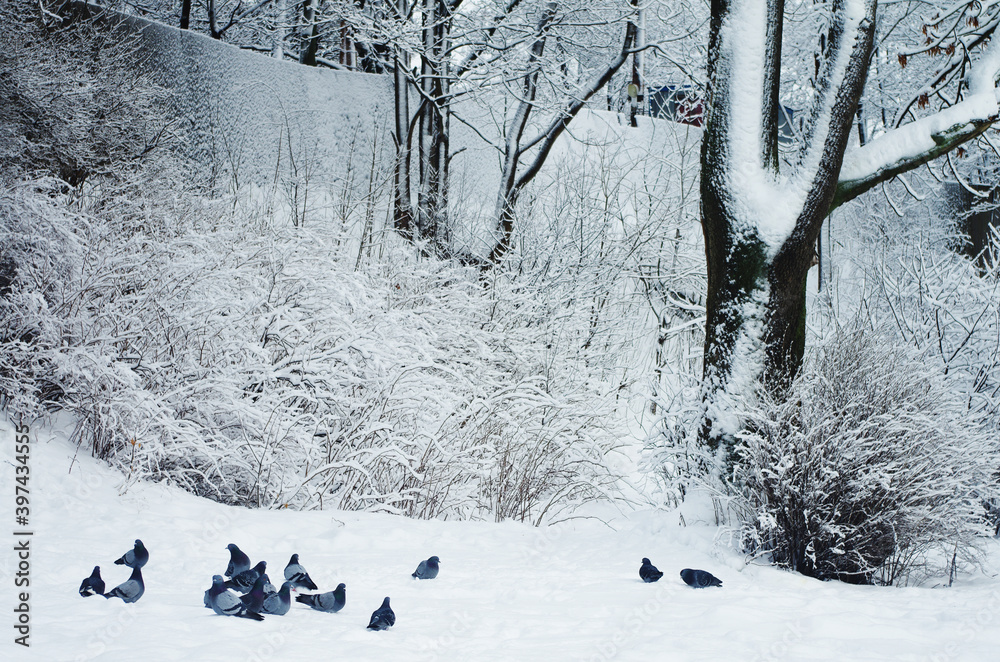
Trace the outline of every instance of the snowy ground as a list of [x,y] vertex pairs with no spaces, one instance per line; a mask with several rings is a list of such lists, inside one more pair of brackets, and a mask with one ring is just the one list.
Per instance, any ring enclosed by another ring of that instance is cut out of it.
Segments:
[[[638,512],[609,522],[576,521],[544,529],[515,524],[415,521],[395,516],[336,512],[257,511],[222,506],[165,486],[137,484],[121,495],[122,477],[82,454],[77,459],[64,431],[34,429],[31,438],[31,649],[13,644],[14,558],[11,526],[0,563],[4,619],[0,660],[146,660],[728,660],[996,660],[1000,654],[1000,580],[983,574],[960,578],[955,587],[890,589],[823,583],[766,567],[744,567],[740,557],[721,551],[713,542],[718,530],[688,513],[685,527],[676,512]],[[262,623],[218,616],[202,606],[203,592],[228,563],[227,543],[235,542],[256,561],[266,559],[273,580],[296,551],[322,591],[347,583],[348,605],[338,614],[319,613],[297,603],[285,617],[269,616]],[[150,550],[145,596],[134,605],[76,594],[81,580],[98,564],[109,588],[128,578],[128,569],[112,564],[139,537]],[[4,518],[13,523],[14,429],[5,419],[0,425]],[[724,580],[722,589],[689,590],[676,574],[683,567],[704,567]],[[397,614],[397,626],[383,633],[365,630],[369,616],[387,594]],[[409,578],[419,559],[440,555],[442,571],[438,579],[419,582]],[[666,575],[658,584],[643,584],[636,573],[642,556],[649,556]]]

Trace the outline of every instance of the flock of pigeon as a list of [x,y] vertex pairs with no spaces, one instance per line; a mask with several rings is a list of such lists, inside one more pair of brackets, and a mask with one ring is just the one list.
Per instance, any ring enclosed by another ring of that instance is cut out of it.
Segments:
[[[319,589],[299,561],[298,554],[293,554],[283,572],[285,580],[279,589],[275,589],[266,573],[266,561],[261,561],[252,567],[250,558],[235,544],[229,544],[230,560],[224,575],[213,575],[212,586],[204,593],[204,605],[220,615],[240,617],[260,621],[264,620],[263,614],[284,615],[288,613],[291,603],[291,590],[301,588],[315,591]],[[95,566],[92,574],[82,581],[79,591],[81,596],[101,595],[107,598],[118,597],[127,603],[137,602],[145,590],[141,569],[149,560],[149,552],[138,538],[133,547],[114,563],[133,568],[131,577],[111,591],[105,592],[105,584],[100,574],[100,566]],[[340,583],[334,590],[324,593],[301,594],[295,600],[321,612],[336,613],[346,605],[346,584]],[[390,598],[386,597],[379,608],[374,611],[367,629],[384,630],[395,624],[395,614],[389,604]],[[412,576],[417,579],[433,579],[438,575],[440,559],[436,556],[420,562]]]
[[[264,620],[264,615],[286,615],[291,607],[291,590],[301,588],[314,591],[319,589],[299,561],[298,554],[293,554],[283,572],[285,580],[279,589],[275,589],[266,572],[266,561],[261,561],[252,567],[250,558],[235,544],[229,544],[230,560],[224,575],[213,575],[211,587],[204,592],[204,605],[220,615],[240,617],[260,621]],[[118,597],[127,603],[137,602],[145,591],[141,569],[148,562],[149,552],[138,538],[132,548],[113,563],[133,568],[130,578],[110,591],[105,592],[105,584],[100,575],[100,566],[95,566],[91,575],[83,580],[79,590],[80,596],[102,595],[106,598]],[[332,592],[297,595],[295,600],[321,612],[336,613],[346,605],[346,584],[340,583]],[[722,582],[707,571],[685,568],[679,572],[684,582],[693,588],[722,587]],[[394,625],[396,616],[390,606],[390,598],[386,597],[380,607],[373,612],[367,629],[384,630]],[[420,563],[411,576],[417,579],[432,579],[438,576],[440,559],[435,555]],[[664,575],[644,557],[639,570],[639,577],[646,583],[657,582]]]

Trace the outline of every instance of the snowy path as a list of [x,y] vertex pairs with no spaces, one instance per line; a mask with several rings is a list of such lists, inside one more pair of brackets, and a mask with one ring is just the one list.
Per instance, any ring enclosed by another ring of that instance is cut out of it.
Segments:
[[[415,521],[393,516],[336,512],[256,511],[222,506],[164,486],[139,484],[120,497],[121,476],[85,456],[67,473],[74,450],[63,437],[35,430],[32,436],[31,649],[13,645],[14,556],[9,543],[0,561],[3,639],[0,660],[178,660],[699,660],[995,660],[1000,658],[1000,580],[980,575],[963,578],[953,589],[884,589],[823,583],[764,567],[743,568],[739,557],[713,553],[714,526],[679,526],[677,513],[639,513],[612,522],[616,530],[594,521],[578,521],[542,530],[518,524]],[[203,592],[228,563],[228,542],[236,542],[255,561],[265,559],[273,581],[295,551],[323,592],[345,581],[348,605],[338,614],[319,613],[295,602],[287,617],[268,616],[263,623],[218,616],[202,606]],[[150,551],[145,596],[136,604],[77,596],[79,583],[98,564],[110,589],[128,577],[128,569],[112,563],[140,537]],[[13,427],[0,422],[4,519],[13,520]],[[704,567],[725,581],[723,589],[689,590],[677,576],[681,567]],[[365,630],[369,617],[387,594],[397,614],[397,626],[381,634]],[[421,582],[409,578],[418,561],[435,553],[442,558],[439,578]],[[636,572],[644,555],[666,573],[658,584],[642,584]]]

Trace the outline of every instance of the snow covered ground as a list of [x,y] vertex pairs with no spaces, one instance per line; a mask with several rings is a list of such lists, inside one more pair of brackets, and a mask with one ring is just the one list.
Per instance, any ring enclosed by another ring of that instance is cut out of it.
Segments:
[[[162,485],[135,484],[122,494],[123,478],[66,442],[69,429],[31,429],[31,648],[14,645],[14,613],[14,426],[4,418],[0,425],[4,517],[9,523],[0,569],[4,637],[0,658],[40,660],[513,660],[996,660],[1000,651],[1000,585],[995,572],[961,577],[953,588],[877,588],[824,583],[767,567],[743,565],[742,558],[713,543],[719,530],[699,519],[691,506],[681,527],[678,512],[637,512],[608,521],[577,520],[541,530],[517,523],[415,521],[396,516],[332,511],[259,511],[223,506]],[[256,561],[267,560],[272,580],[296,551],[322,592],[347,583],[347,606],[337,614],[319,613],[295,602],[288,616],[268,616],[263,623],[219,616],[202,606],[203,592],[226,567],[229,542],[235,542]],[[145,594],[135,605],[76,594],[80,582],[98,564],[110,589],[128,577],[129,569],[112,563],[140,537],[150,551]],[[725,581],[722,589],[690,590],[677,575],[682,567],[705,567]],[[389,595],[398,623],[386,632],[366,631],[369,615]],[[441,557],[441,573],[436,580],[416,581],[409,576],[419,561],[435,553]],[[666,573],[658,584],[643,584],[636,573],[644,555]]]

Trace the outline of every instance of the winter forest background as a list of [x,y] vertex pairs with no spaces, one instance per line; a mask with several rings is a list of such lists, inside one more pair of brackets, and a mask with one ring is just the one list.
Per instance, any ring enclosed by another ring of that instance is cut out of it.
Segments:
[[708,494],[726,544],[741,554],[823,579],[891,585],[941,583],[980,564],[1000,522],[1000,302],[997,262],[997,75],[1000,70],[1000,2],[744,1],[407,0],[115,1],[107,14],[80,4],[11,0],[3,5],[0,59],[0,389],[8,416],[41,421],[60,411],[75,416],[74,443],[122,472],[125,490],[142,480],[165,482],[222,503],[268,509],[380,511],[422,519],[560,522],[611,504],[620,510],[676,507],[694,494]]

